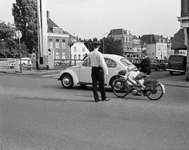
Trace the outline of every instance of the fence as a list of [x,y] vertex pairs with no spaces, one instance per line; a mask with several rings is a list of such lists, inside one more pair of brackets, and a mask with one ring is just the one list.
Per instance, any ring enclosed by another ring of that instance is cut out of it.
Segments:
[[[82,63],[82,60],[76,59],[71,59],[73,60],[67,59],[54,59],[54,69],[65,69],[71,66],[73,66],[78,65]],[[0,71],[3,71],[5,69],[14,69],[15,64],[15,60],[17,59],[14,58],[0,58]],[[22,69],[32,69],[31,64],[30,66],[24,65],[23,64]]]

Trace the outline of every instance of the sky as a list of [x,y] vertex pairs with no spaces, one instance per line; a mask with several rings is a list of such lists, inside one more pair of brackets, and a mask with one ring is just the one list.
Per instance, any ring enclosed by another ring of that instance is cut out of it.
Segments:
[[[82,39],[92,39],[95,37],[99,39],[106,37],[110,30],[115,29],[121,28],[125,30],[129,30],[133,35],[140,36],[147,34],[151,34],[162,35],[165,37],[173,37],[176,32],[180,29],[180,23],[177,18],[181,16],[181,0],[46,0],[47,4],[46,5],[48,11],[50,11],[50,17],[57,25],[65,30],[71,34],[79,37]],[[12,3],[16,3],[16,0],[0,0],[0,20],[6,22],[14,23],[12,13]]]

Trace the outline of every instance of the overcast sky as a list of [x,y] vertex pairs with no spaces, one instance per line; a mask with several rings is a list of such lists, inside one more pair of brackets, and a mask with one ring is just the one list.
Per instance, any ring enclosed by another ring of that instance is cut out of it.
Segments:
[[[60,27],[72,34],[78,36],[83,39],[87,39],[96,37],[99,39],[106,35],[105,33],[110,31],[112,29],[122,28],[126,30],[130,30],[132,34],[137,36],[141,36],[145,34],[153,34],[162,35],[165,37],[175,36],[174,35],[180,28],[180,24],[178,21],[177,17],[180,17],[181,7],[181,0],[47,0],[47,8],[50,12],[50,18]],[[13,23],[12,8],[12,3],[16,3],[16,0],[0,0],[0,20],[7,22]]]

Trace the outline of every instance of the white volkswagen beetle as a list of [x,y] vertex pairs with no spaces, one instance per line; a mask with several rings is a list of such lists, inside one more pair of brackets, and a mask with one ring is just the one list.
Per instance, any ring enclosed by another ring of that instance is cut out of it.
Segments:
[[[70,67],[60,72],[60,76],[59,76],[58,80],[60,80],[63,87],[66,88],[71,88],[74,86],[72,85],[80,84],[81,86],[90,85],[88,84],[92,85],[91,70],[91,66],[89,66],[88,60],[88,56],[80,65]],[[105,85],[113,87],[112,86],[113,83],[116,78],[117,75],[120,70],[126,70],[128,67],[131,68],[135,67],[129,60],[124,57],[118,55],[110,54],[103,54],[105,61],[107,65],[109,74],[107,75],[105,75]]]

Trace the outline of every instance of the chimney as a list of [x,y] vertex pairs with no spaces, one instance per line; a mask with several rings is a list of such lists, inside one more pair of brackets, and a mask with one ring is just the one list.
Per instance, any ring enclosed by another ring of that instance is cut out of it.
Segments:
[[50,13],[47,9],[47,19],[50,19]]

